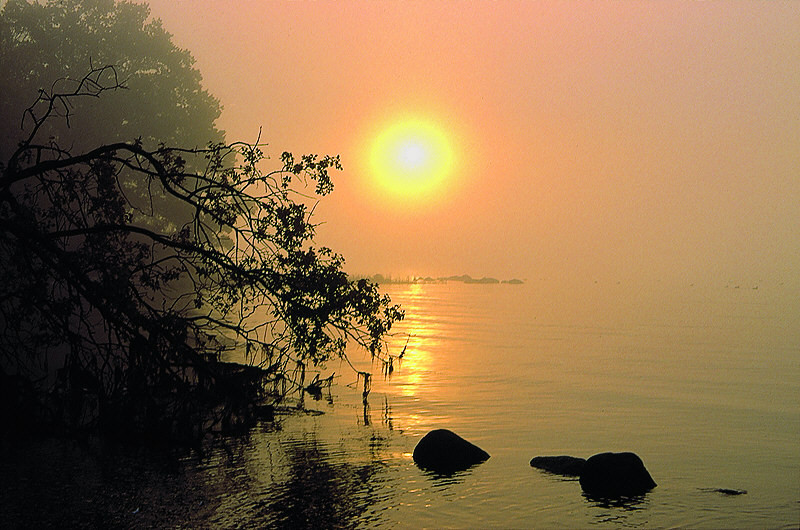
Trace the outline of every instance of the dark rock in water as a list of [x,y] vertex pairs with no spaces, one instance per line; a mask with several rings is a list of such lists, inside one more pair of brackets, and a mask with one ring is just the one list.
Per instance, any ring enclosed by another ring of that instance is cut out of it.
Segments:
[[575,477],[580,475],[586,462],[586,459],[563,455],[558,456],[538,456],[533,458],[530,462],[531,466],[551,473],[564,476]]
[[745,490],[741,490],[722,488],[717,488],[715,491],[722,494],[729,495],[740,495],[745,494],[748,492]]
[[414,462],[421,468],[444,473],[450,473],[464,469],[488,459],[490,455],[475,445],[462,438],[451,431],[444,429],[438,429],[429,432],[419,441],[413,452]]
[[656,484],[640,459],[636,454],[628,452],[622,453],[603,453],[592,456],[586,462],[579,479],[583,491],[590,495],[599,497],[610,498],[641,495],[651,490]]
[[701,488],[700,487],[701,491],[705,491],[723,494],[723,495],[734,496],[740,495],[747,494],[746,490],[731,489],[725,488]]

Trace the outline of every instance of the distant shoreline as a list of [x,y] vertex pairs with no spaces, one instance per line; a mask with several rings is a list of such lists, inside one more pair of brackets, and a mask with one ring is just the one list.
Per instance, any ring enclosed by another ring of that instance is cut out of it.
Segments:
[[402,284],[442,284],[452,282],[457,282],[467,284],[501,284],[520,285],[525,283],[524,281],[516,278],[504,280],[490,277],[474,278],[468,275],[464,275],[441,277],[417,277],[395,278],[378,274],[370,276],[356,277],[367,279],[379,285]]

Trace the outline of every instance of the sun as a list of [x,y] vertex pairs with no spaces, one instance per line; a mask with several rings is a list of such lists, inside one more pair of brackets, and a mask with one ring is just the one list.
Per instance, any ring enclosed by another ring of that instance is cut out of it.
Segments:
[[432,121],[416,118],[399,121],[387,127],[375,138],[371,147],[369,160],[371,176],[382,191],[394,198],[409,199],[420,201],[431,199],[443,191],[453,172],[455,158],[452,145],[446,133]]

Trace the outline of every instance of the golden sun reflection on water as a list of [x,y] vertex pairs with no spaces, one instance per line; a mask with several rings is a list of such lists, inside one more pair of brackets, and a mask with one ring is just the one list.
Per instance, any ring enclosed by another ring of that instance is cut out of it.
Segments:
[[[449,288],[445,285],[409,284],[411,285],[391,285],[391,295],[394,302],[401,303],[407,317],[394,326],[388,342],[388,353],[395,358],[402,353],[402,358],[395,360],[393,373],[387,377],[375,378],[372,389],[375,394],[385,396],[394,426],[406,434],[420,436],[435,426],[451,426],[454,419],[452,404],[461,402],[460,396],[463,386],[454,384],[450,374],[460,371],[457,365],[463,343],[458,340],[463,331],[459,327],[464,312],[449,300]],[[442,311],[443,306],[452,307],[453,311]]]
[[426,376],[434,370],[434,362],[437,348],[441,346],[441,339],[443,324],[430,316],[424,300],[426,296],[423,285],[412,284],[396,296],[404,301],[403,306],[406,312],[406,319],[395,325],[393,336],[389,342],[389,352],[395,355],[404,354],[397,369],[393,374],[391,384],[404,396],[415,397],[431,379]]

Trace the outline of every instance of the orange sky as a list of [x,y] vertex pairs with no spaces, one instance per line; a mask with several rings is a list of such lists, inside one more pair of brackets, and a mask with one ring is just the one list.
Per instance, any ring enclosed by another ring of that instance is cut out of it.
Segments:
[[[800,2],[306,2],[154,0],[149,4],[179,45],[192,51],[207,87],[225,105],[220,124],[231,140],[255,140],[260,126],[273,156],[283,151],[341,154],[345,171],[336,177],[336,191],[317,208],[320,241],[345,255],[350,273],[466,274],[535,279],[571,276],[612,280],[670,278],[682,281],[797,282],[800,260]],[[460,167],[440,199],[423,207],[373,195],[364,161],[371,141],[385,124],[406,113],[435,121],[452,137]]]

